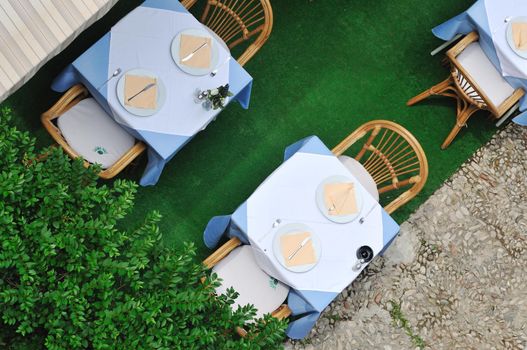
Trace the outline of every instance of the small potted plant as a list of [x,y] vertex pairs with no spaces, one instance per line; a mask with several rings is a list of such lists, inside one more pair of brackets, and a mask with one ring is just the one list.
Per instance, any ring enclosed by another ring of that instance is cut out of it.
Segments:
[[229,84],[226,84],[217,88],[209,90],[201,91],[197,97],[199,102],[205,100],[202,105],[207,109],[214,109],[212,110],[223,109],[225,106],[225,102],[227,97],[234,96],[229,90]]

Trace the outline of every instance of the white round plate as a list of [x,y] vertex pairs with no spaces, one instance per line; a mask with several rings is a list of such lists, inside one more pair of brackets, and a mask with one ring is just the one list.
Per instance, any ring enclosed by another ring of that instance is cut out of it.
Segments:
[[512,31],[512,24],[518,22],[523,22],[527,23],[527,17],[515,17],[509,21],[507,25],[506,35],[507,41],[512,50],[519,56],[523,58],[527,59],[527,50],[518,50],[515,45],[513,38]]
[[[305,272],[310,270],[317,265],[320,260],[321,256],[321,243],[318,237],[311,228],[306,225],[299,223],[290,223],[292,224],[287,224],[279,228],[276,232],[273,241],[273,252],[276,258],[280,263],[283,267],[290,271],[298,273]],[[293,266],[288,267],[285,262],[284,258],[281,253],[280,238],[283,236],[295,232],[308,232],[311,234],[312,244],[315,252],[316,258],[316,262],[312,264]]]
[[[117,96],[119,101],[124,108],[129,112],[137,116],[145,117],[150,116],[158,112],[161,108],[165,102],[166,98],[166,90],[164,85],[161,79],[154,73],[150,71],[143,69],[131,69],[121,76],[116,86]],[[152,77],[157,79],[157,85],[158,89],[157,98],[156,109],[148,109],[136,108],[125,104],[124,99],[125,77],[127,74]]]
[[[172,41],[171,48],[171,54],[174,61],[179,68],[185,72],[189,74],[199,76],[209,74],[218,65],[219,57],[219,53],[218,46],[215,39],[210,34],[206,29],[190,28],[182,31],[177,34]],[[180,40],[182,34],[198,36],[211,38],[211,62],[209,68],[198,68],[190,67],[180,63]]]
[[[350,178],[343,176],[336,175],[327,178],[320,183],[317,188],[316,193],[316,200],[317,206],[323,215],[329,220],[336,223],[348,223],[356,219],[359,215],[362,209],[363,201],[362,194],[358,187],[356,182],[355,182]],[[356,202],[358,211],[354,214],[350,215],[344,215],[340,216],[334,215],[329,215],[329,208],[326,206],[324,198],[324,185],[332,183],[337,183],[339,182],[349,182],[354,183],[355,187]]]

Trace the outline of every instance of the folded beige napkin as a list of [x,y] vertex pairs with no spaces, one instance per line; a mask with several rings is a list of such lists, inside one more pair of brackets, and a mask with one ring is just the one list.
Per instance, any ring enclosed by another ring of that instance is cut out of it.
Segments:
[[326,206],[328,209],[328,214],[336,216],[343,215],[349,215],[357,213],[358,211],[356,200],[354,184],[352,183],[331,183],[324,186],[324,198]]
[[124,91],[125,90],[124,96],[125,100],[125,104],[132,107],[143,109],[157,109],[157,85],[141,93],[135,97],[131,101],[127,101],[139,92],[149,84],[153,83],[157,84],[157,79],[152,77],[144,76],[128,75],[128,73],[125,77]]
[[303,265],[312,264],[316,262],[316,258],[315,251],[313,245],[312,240],[308,241],[294,256],[290,261],[289,258],[298,248],[301,244],[304,239],[311,236],[311,233],[307,232],[297,232],[281,236],[280,239],[281,252],[287,267]]
[[[209,68],[211,63],[211,46],[212,42],[210,37],[204,37],[182,34],[180,40],[180,63],[186,66],[196,68]],[[189,55],[201,46],[205,42],[208,44],[196,51],[190,60],[183,61],[183,59]]]
[[527,23],[521,22],[517,22],[512,24],[512,32],[513,38],[515,45],[518,50],[527,50]]

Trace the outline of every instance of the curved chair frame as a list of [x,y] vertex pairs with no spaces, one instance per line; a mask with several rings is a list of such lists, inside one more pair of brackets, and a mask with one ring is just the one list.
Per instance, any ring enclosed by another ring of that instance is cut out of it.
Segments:
[[364,124],[354,131],[331,151],[337,156],[341,155],[354,144],[369,133],[371,133],[355,158],[359,163],[368,151],[370,153],[366,160],[361,163],[372,177],[377,185],[380,194],[409,186],[411,187],[383,208],[390,214],[413,198],[421,191],[425,184],[428,176],[428,164],[426,156],[420,144],[410,132],[398,124],[384,120],[375,120]]
[[[230,254],[236,248],[241,245],[241,241],[238,238],[234,237],[221,246],[202,262],[210,270],[224,258]],[[287,318],[291,315],[291,311],[289,307],[285,304],[281,305],[281,306],[271,313],[272,316],[280,320]],[[239,335],[243,337],[247,336],[247,331],[243,329],[238,327],[236,330]]]
[[495,119],[499,118],[505,114],[524,94],[523,89],[519,88],[499,106],[495,106],[457,59],[457,57],[468,45],[479,40],[479,36],[475,31],[468,34],[447,52],[447,58],[450,63],[451,69],[451,73],[447,79],[427,90],[409,100],[406,105],[411,106],[433,95],[439,95],[454,98],[457,102],[457,113],[456,124],[442,144],[441,148],[446,149],[457,135],[462,127],[465,126],[469,118],[478,110],[488,110]]
[[[249,40],[255,36],[258,36],[237,59],[238,63],[243,66],[253,57],[268,39],[271,33],[273,25],[273,14],[271,5],[269,0],[207,0],[206,6],[201,17],[201,22],[207,26],[217,34],[227,45],[231,49],[240,44]],[[188,9],[195,4],[198,0],[185,0],[181,3]]]
[[[60,130],[53,121],[59,117],[79,102],[89,95],[88,91],[82,85],[78,84],[69,89],[52,107],[41,115],[41,122],[51,136],[64,150],[72,159],[83,158],[73,150],[62,135]],[[129,150],[110,167],[101,171],[98,175],[104,179],[109,179],[114,177],[128,165],[147,148],[143,142],[137,141],[133,147]],[[84,165],[87,169],[90,165],[88,161],[84,160]]]

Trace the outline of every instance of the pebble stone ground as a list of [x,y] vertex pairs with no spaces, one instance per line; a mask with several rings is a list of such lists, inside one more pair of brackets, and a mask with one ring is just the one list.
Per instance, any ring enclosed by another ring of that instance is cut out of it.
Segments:
[[327,308],[308,338],[300,342],[287,341],[286,349],[429,349],[527,349],[527,129],[511,124],[498,133],[467,162],[401,226],[401,233],[384,257],[378,258]]

